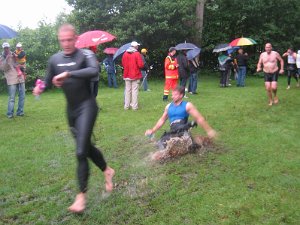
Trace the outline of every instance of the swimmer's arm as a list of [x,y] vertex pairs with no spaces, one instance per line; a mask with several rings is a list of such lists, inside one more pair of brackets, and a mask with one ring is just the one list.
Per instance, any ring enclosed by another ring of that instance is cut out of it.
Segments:
[[84,55],[85,59],[86,67],[78,70],[69,71],[68,74],[68,76],[72,77],[88,79],[86,78],[93,78],[99,76],[99,68],[97,60],[95,54],[94,54],[89,50],[84,50]]
[[257,72],[260,72],[262,69],[261,64],[262,66],[262,56],[261,54],[257,65]]
[[163,114],[159,120],[157,122],[155,126],[151,129],[146,130],[145,135],[148,136],[146,135],[151,135],[153,134],[162,127],[168,118],[168,112],[167,114],[168,108],[170,104],[168,104],[165,109]]
[[280,69],[279,73],[281,74],[284,73],[284,61],[278,52],[276,55],[277,60],[278,59],[280,63]]
[[215,137],[217,133],[216,132],[208,123],[205,119],[196,108],[192,103],[188,102],[186,108],[187,113],[189,114],[194,118],[198,125],[199,125],[205,130],[207,134],[210,138],[214,138]]

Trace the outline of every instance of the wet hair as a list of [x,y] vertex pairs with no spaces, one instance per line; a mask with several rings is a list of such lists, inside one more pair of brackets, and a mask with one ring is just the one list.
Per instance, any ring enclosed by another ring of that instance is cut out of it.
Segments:
[[185,95],[185,87],[183,86],[178,86],[172,91],[176,91],[183,95]]
[[66,24],[62,24],[58,29],[58,33],[67,31],[71,31],[75,34],[76,34],[76,30],[74,26],[68,23],[64,23]]
[[267,45],[271,45],[269,46],[273,47],[271,43],[269,42],[265,44],[265,46]]

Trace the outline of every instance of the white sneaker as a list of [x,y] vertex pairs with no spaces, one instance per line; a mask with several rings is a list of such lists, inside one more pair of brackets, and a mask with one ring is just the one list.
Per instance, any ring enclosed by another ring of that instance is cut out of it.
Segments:
[[288,89],[286,90],[290,89],[290,87],[289,85],[286,89]]
[[188,98],[185,94],[184,97],[184,98]]

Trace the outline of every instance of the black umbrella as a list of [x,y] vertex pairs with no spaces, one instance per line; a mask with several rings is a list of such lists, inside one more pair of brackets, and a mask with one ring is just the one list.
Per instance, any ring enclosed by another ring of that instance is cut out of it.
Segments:
[[0,24],[0,39],[7,39],[16,37],[18,34],[17,32],[10,28],[4,25]]
[[199,47],[192,43],[190,43],[184,42],[186,43],[182,43],[178,44],[175,46],[176,50],[189,50],[197,48],[199,48]]
[[224,44],[218,44],[213,50],[213,52],[219,53],[218,52],[226,51],[232,48],[233,47],[226,43],[222,43]]

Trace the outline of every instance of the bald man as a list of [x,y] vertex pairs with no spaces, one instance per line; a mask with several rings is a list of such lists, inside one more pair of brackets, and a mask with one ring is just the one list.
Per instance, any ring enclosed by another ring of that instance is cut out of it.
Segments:
[[[272,51],[272,47],[271,43],[267,43],[265,46],[265,52],[261,53],[257,66],[257,72],[264,71],[265,88],[267,92],[269,102],[269,106],[273,106],[271,105],[276,104],[280,101],[279,100],[277,96],[277,87],[278,73],[283,74],[284,72],[284,62],[282,58],[278,52],[274,51]],[[278,67],[278,61],[280,64],[280,70]]]

